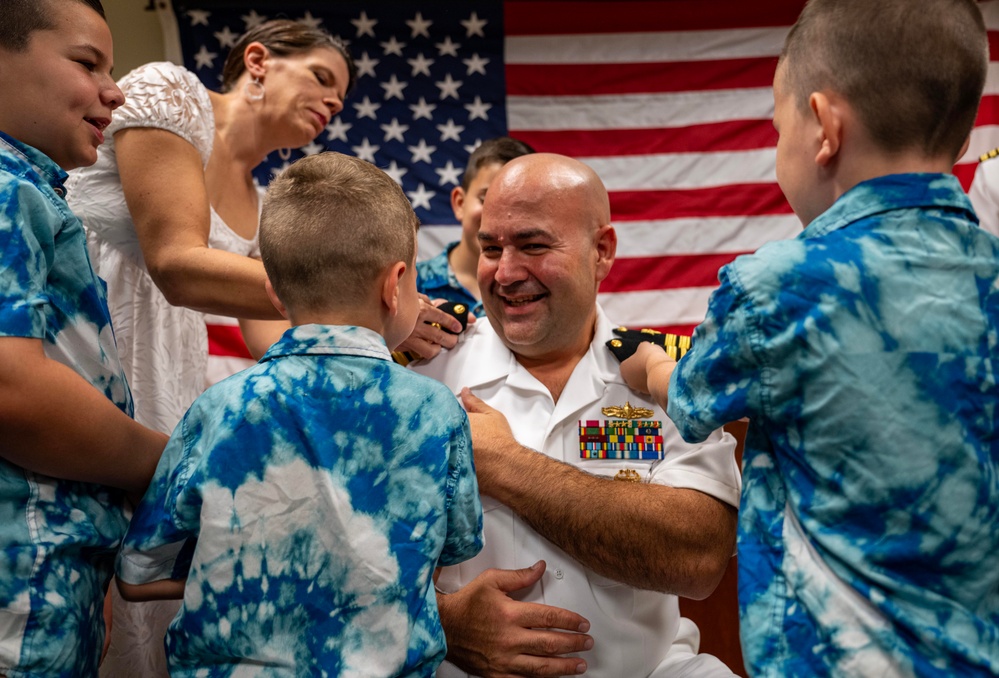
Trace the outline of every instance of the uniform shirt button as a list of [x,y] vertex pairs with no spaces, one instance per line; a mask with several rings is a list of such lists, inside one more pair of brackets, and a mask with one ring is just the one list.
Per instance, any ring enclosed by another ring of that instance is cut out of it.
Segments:
[[562,580],[564,576],[563,570],[559,569],[555,569],[553,573],[554,577],[558,580]]

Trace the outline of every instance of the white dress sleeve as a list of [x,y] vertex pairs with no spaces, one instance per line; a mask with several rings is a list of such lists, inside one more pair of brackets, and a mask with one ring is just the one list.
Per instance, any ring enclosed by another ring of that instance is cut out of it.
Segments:
[[207,164],[211,153],[214,134],[214,121],[211,102],[207,89],[194,74],[182,67],[168,62],[153,62],[140,67],[130,72],[118,83],[126,98],[125,103],[114,112],[107,134],[109,138],[122,129],[140,127],[164,129],[178,135],[193,145],[200,153],[203,165]]

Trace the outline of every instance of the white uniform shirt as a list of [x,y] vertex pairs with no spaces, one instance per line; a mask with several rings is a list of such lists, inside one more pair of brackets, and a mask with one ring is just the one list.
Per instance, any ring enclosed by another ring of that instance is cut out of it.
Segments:
[[[603,343],[612,338],[612,326],[600,310],[592,346],[574,370],[556,404],[548,390],[518,363],[484,318],[472,326],[456,347],[427,363],[414,366],[414,370],[440,380],[457,393],[464,386],[506,416],[519,443],[594,474],[612,477],[624,468],[637,471],[645,481],[699,490],[737,508],[739,502],[740,474],[734,455],[735,441],[730,435],[716,431],[703,444],[686,444],[661,409],[648,398],[627,388],[620,374],[619,364]],[[534,587],[513,593],[515,599],[565,608],[588,618],[595,648],[580,655],[587,660],[589,678],[634,678],[678,675],[671,669],[681,652],[700,666],[687,675],[729,675],[713,657],[691,658],[698,644],[697,628],[688,620],[681,620],[676,596],[635,589],[592,572],[526,525],[511,509],[483,495],[485,547],[478,557],[442,571],[437,586],[447,592],[459,590],[487,568],[526,568],[542,558],[548,563],[546,573]],[[608,420],[600,408],[626,405],[653,409],[662,424],[665,460],[581,460],[579,424],[581,420]],[[451,678],[467,675],[446,661],[438,672],[438,678]],[[576,507],[581,513],[589,510],[585,504]]]
[[968,196],[979,218],[981,227],[992,234],[999,236],[999,159],[992,158],[988,160],[980,162],[977,168],[971,185],[968,191]]

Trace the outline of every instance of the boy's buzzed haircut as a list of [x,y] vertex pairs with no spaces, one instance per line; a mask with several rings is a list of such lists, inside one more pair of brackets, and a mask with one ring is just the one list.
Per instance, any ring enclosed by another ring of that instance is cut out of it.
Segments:
[[271,284],[281,301],[293,311],[322,311],[367,303],[374,283],[387,266],[399,261],[414,266],[418,220],[408,200],[392,178],[368,162],[338,153],[325,152],[296,161],[269,185],[264,201],[259,232],[261,256]]
[[11,52],[20,52],[26,49],[33,33],[40,30],[47,30],[55,28],[50,15],[54,3],[78,2],[91,8],[106,20],[104,9],[100,0],[0,0],[0,47]]
[[470,156],[462,180],[462,188],[467,191],[478,172],[484,166],[495,164],[504,165],[511,160],[521,156],[534,153],[534,149],[526,143],[510,137],[497,137],[483,142],[477,146]]
[[873,141],[888,153],[917,149],[932,158],[950,154],[956,160],[974,123],[985,80],[988,61],[988,42],[983,20],[975,0],[810,0],[787,37],[780,61],[786,60],[786,81],[801,110],[807,109],[809,94],[828,88],[844,96],[857,112]]

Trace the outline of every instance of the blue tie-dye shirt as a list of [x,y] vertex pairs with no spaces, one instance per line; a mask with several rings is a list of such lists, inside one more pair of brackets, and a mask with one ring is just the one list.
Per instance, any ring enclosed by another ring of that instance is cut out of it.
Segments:
[[433,258],[416,263],[417,289],[431,299],[443,298],[450,302],[466,304],[473,315],[482,316],[482,305],[458,280],[448,261],[448,254],[460,243],[452,242],[445,249]]
[[[0,673],[11,677],[33,675],[81,677],[95,675],[103,641],[102,599],[112,571],[114,555],[125,529],[122,493],[102,486],[56,479],[28,471],[6,460],[0,440]],[[67,207],[63,185],[67,174],[46,155],[0,132],[0,337],[39,338],[47,357],[69,367],[129,415],[132,403],[116,351],[103,286],[91,268],[81,222]]]
[[256,365],[212,387],[195,402],[170,439],[149,490],[134,515],[117,568],[120,578],[132,584],[187,576],[183,607],[166,634],[168,660],[172,676],[352,676],[357,677],[432,676],[446,651],[432,579],[435,566],[457,564],[481,550],[482,513],[474,471],[467,416],[453,395],[442,385],[393,363],[381,335],[359,327],[307,325],[289,329]]
[[793,240],[771,243],[723,268],[704,323],[695,330],[693,349],[680,361],[670,384],[668,413],[687,440],[697,440],[727,421],[749,416],[739,543],[741,629],[746,662],[753,676],[942,676],[999,675],[999,352],[999,240],[981,230],[958,181],[951,175],[913,174],[882,177],[856,185]]

